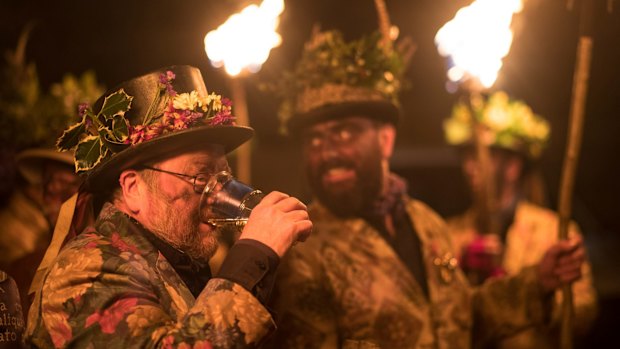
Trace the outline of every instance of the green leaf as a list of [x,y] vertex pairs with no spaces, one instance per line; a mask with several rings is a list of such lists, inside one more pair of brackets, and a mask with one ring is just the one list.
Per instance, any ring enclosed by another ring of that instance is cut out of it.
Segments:
[[117,115],[113,117],[112,124],[112,132],[114,139],[118,142],[124,142],[128,138],[129,134],[129,128],[127,119],[122,115]]
[[83,139],[78,145],[75,153],[76,163],[76,172],[79,173],[90,170],[100,163],[103,157],[104,153],[103,145],[99,136],[92,136],[92,135]]
[[112,134],[107,134],[101,138],[106,148],[113,153],[117,153],[122,151],[128,147],[129,147],[129,144],[125,144],[124,142],[120,142],[114,139],[111,135]]
[[101,111],[100,110],[99,115],[103,115],[106,120],[109,120],[116,115],[124,115],[130,108],[133,97],[126,94],[124,90],[121,89],[105,97]]
[[66,151],[75,148],[78,144],[81,137],[86,131],[86,120],[84,117],[81,122],[73,125],[66,129],[57,141],[55,146],[61,151]]

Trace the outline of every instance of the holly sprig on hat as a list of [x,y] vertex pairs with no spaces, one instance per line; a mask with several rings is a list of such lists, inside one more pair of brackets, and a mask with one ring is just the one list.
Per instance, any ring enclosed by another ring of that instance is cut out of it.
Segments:
[[65,130],[58,140],[56,145],[59,150],[63,151],[75,149],[75,168],[77,173],[87,171],[95,167],[107,156],[109,151],[127,147],[125,143],[129,136],[129,123],[124,115],[130,108],[133,97],[126,94],[123,88],[105,97],[101,108],[96,114],[89,105],[81,104],[79,112],[81,121]]
[[158,90],[140,124],[132,126],[124,114],[130,110],[133,97],[127,94],[122,88],[104,98],[101,108],[98,112],[94,112],[88,104],[81,104],[79,110],[80,122],[68,128],[57,141],[57,148],[62,151],[75,149],[75,168],[77,173],[86,172],[97,166],[107,158],[131,146],[146,142],[165,134],[182,130],[198,125],[234,125],[235,118],[232,114],[232,103],[228,99],[212,93],[205,96],[194,90],[187,93],[177,93],[172,86],[172,82],[176,77],[172,71],[167,71],[160,75],[157,85]]

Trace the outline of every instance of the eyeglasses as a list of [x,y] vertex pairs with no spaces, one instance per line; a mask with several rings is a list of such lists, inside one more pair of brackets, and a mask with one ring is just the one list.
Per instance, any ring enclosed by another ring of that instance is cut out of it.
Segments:
[[[213,173],[199,173],[194,176],[165,170],[148,166],[140,166],[141,169],[146,169],[158,172],[174,175],[180,177],[191,179],[190,183],[192,183],[194,191],[199,194],[203,194],[202,193]],[[230,172],[230,168],[225,168],[226,171]]]
[[331,126],[320,130],[312,130],[303,135],[303,144],[307,147],[314,149],[320,148],[321,147],[328,142],[335,146],[343,146],[354,142],[363,133],[370,129],[374,128],[375,124],[369,120],[357,120],[355,121],[348,121],[338,122]]

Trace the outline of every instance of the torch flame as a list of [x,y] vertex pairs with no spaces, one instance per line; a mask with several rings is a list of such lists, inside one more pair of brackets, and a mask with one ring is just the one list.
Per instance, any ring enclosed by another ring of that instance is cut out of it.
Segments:
[[502,65],[502,58],[508,54],[513,37],[510,27],[513,15],[521,11],[523,7],[522,0],[477,0],[468,6],[461,8],[452,20],[446,23],[436,34],[435,41],[439,52],[442,56],[451,58],[452,67],[448,70],[447,75],[450,80],[456,82],[463,81],[471,77],[476,78],[484,87],[488,88],[492,86]]
[[284,9],[284,0],[264,0],[259,7],[254,4],[248,6],[238,13],[234,14],[224,23],[215,30],[209,32],[205,37],[205,50],[213,66],[218,67],[224,66],[227,73],[232,76],[237,76],[245,69],[251,72],[256,72],[267,59],[271,49],[280,45],[282,37],[276,32],[279,22],[279,16]]

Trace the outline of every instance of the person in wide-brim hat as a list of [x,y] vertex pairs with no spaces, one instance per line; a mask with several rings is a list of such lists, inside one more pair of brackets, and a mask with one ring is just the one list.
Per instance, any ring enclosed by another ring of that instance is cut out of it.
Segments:
[[[208,192],[210,179],[223,174],[230,175],[226,154],[252,137],[253,129],[236,125],[230,101],[206,89],[200,70],[189,66],[175,66],[161,69],[122,83],[102,96],[93,106],[81,105],[79,122],[66,130],[56,143],[59,150],[75,150],[75,171],[84,175],[85,182],[79,193],[64,204],[51,244],[35,276],[31,289],[35,294],[26,335],[27,343],[37,347],[66,346],[116,347],[169,345],[183,347],[255,347],[274,329],[273,319],[264,304],[270,295],[279,261],[295,242],[306,240],[312,228],[305,205],[295,198],[279,192],[268,193],[251,209],[238,239],[230,249],[215,277],[208,264],[216,252],[223,229],[211,214],[214,203]],[[246,209],[243,201],[235,204],[241,209]]]
[[46,164],[53,163],[66,167],[73,168],[74,164],[73,155],[69,152],[59,152],[51,148],[34,148],[30,149],[27,149],[17,154],[15,159],[19,173],[29,184],[39,184],[43,182],[42,172]]

